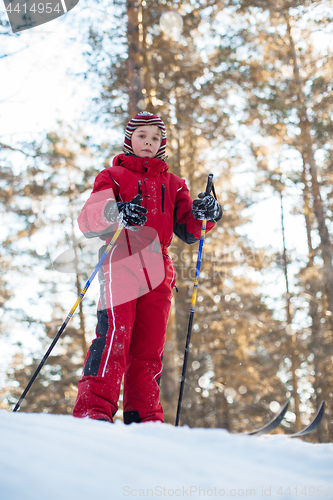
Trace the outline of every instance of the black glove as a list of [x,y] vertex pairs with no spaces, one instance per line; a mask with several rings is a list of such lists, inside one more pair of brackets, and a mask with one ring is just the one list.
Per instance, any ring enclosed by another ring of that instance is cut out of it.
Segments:
[[223,213],[222,208],[215,198],[211,195],[207,195],[204,193],[200,193],[197,199],[193,200],[192,212],[195,218],[199,220],[206,220],[210,221],[215,222],[219,221],[222,217]]
[[111,222],[117,222],[122,225],[126,228],[135,230],[134,226],[142,226],[146,223],[147,219],[146,215],[147,209],[139,205],[142,199],[139,193],[134,199],[129,202],[118,202],[116,203],[113,201],[108,202],[104,209],[104,214],[107,220]]

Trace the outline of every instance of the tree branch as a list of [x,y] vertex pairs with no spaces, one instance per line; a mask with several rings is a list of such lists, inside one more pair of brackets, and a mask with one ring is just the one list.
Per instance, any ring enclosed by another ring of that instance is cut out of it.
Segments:
[[21,149],[12,147],[12,146],[5,144],[1,142],[0,143],[0,148],[7,149],[8,149],[15,152],[19,152],[25,155],[26,156],[34,157],[40,156],[37,154],[33,154],[26,152]]

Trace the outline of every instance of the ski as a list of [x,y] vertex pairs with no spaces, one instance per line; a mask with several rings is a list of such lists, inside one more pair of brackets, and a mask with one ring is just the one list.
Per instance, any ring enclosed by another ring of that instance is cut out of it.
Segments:
[[289,401],[287,401],[275,417],[269,422],[263,426],[258,429],[248,432],[244,433],[244,434],[252,436],[253,435],[259,436],[270,432],[277,428],[282,421],[287,411],[289,403]]
[[309,424],[304,428],[300,431],[296,432],[297,433],[286,435],[291,438],[292,438],[305,436],[316,429],[320,423],[323,417],[325,408],[325,401],[322,401],[315,416]]

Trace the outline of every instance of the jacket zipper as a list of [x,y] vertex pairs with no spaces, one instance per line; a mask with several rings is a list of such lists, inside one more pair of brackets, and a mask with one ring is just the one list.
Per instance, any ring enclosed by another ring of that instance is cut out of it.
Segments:
[[138,193],[142,198],[142,195],[141,182],[139,179],[138,184]]
[[161,186],[162,195],[161,200],[161,205],[162,213],[164,213],[164,209],[165,195],[165,186],[163,183]]

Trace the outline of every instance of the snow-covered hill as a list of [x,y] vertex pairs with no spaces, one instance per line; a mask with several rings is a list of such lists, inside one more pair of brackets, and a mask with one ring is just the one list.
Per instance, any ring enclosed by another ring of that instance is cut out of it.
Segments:
[[274,436],[256,437],[231,434],[221,429],[193,429],[156,423],[136,424],[126,426],[119,422],[112,424],[70,417],[41,414],[10,413],[2,410],[0,414],[0,500],[114,500],[142,498],[164,499],[183,498],[193,499],[212,498],[260,498],[297,500],[310,498],[326,500],[333,498],[333,444],[311,444],[279,435]]

